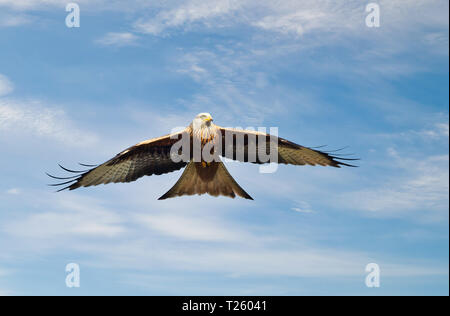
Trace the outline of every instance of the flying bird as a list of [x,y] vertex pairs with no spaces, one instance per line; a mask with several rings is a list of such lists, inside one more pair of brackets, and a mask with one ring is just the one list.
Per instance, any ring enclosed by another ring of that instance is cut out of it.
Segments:
[[102,184],[134,181],[144,176],[159,175],[185,168],[180,178],[171,189],[158,199],[162,200],[185,195],[201,195],[206,193],[213,196],[227,196],[233,198],[237,195],[243,198],[253,200],[251,196],[237,183],[227,170],[220,157],[224,157],[243,162],[249,162],[258,164],[269,163],[277,163],[297,165],[316,165],[338,167],[343,166],[356,167],[343,161],[358,160],[351,158],[346,158],[296,144],[285,139],[261,132],[220,127],[213,123],[213,119],[209,113],[200,113],[194,119],[191,124],[182,131],[151,139],[141,142],[121,152],[111,159],[100,165],[81,165],[90,169],[82,171],[74,171],[59,165],[62,169],[75,175],[68,177],[58,177],[48,174],[51,178],[59,180],[68,180],[61,183],[51,184],[51,186],[65,186],[57,191],[70,190]]

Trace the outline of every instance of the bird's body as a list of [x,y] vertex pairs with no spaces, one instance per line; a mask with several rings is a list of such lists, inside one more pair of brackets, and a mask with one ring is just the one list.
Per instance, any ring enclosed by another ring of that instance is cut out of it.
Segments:
[[[208,113],[199,113],[188,128],[188,132],[189,131],[193,141],[193,145],[199,145],[199,150],[203,151],[204,147],[210,145],[208,146],[212,147],[218,143],[221,136],[220,130],[212,121],[212,116]],[[202,155],[201,159],[205,158]]]
[[183,173],[175,185],[159,199],[165,199],[178,196],[208,193],[213,196],[223,195],[233,198],[237,195],[247,199],[253,199],[239,185],[228,172],[220,158],[221,156],[244,162],[250,162],[259,164],[273,162],[298,165],[318,165],[339,167],[340,165],[353,166],[338,160],[356,160],[332,156],[326,153],[298,145],[287,140],[263,133],[250,131],[229,129],[215,125],[209,113],[200,113],[194,119],[192,123],[181,132],[171,134],[141,142],[123,151],[108,161],[87,171],[75,171],[60,167],[69,172],[78,174],[74,176],[65,178],[48,175],[53,178],[68,181],[54,185],[69,185],[58,191],[66,189],[72,190],[82,187],[94,186],[103,183],[131,182],[145,175],[158,175],[174,171],[186,167]]

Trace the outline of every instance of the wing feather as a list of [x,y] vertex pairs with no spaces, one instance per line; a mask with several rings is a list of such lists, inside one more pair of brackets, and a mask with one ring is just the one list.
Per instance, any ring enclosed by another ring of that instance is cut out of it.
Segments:
[[[345,166],[356,167],[343,161],[359,160],[358,159],[344,158],[337,155],[332,155],[326,152],[317,150],[299,145],[282,138],[259,132],[246,130],[241,130],[219,127],[222,135],[222,156],[230,159],[261,164],[270,162],[260,156],[260,151],[268,155],[270,151],[270,144],[271,140],[276,142],[278,153],[278,163],[297,165],[312,165],[331,166],[336,167]],[[257,149],[253,160],[249,154],[249,148]],[[243,151],[243,154],[239,155],[239,150]],[[260,146],[265,146],[265,152]],[[233,138],[233,142],[229,141]]]
[[[82,187],[95,186],[101,184],[124,182],[131,182],[146,175],[159,175],[178,170],[184,167],[188,163],[183,161],[178,162],[174,162],[171,158],[170,152],[172,145],[183,137],[183,133],[190,133],[188,129],[184,131],[148,140],[132,146],[118,154],[113,158],[98,166],[85,171],[74,171],[61,166],[63,170],[73,173],[80,173],[69,181],[52,185],[52,186],[69,185],[59,190],[60,191],[67,189],[72,190]],[[51,177],[56,179],[63,178],[49,175]]]

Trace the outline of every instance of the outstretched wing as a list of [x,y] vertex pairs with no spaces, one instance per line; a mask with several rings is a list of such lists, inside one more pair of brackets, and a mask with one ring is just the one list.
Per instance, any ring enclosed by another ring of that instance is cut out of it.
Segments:
[[[170,151],[172,145],[183,137],[183,133],[189,133],[185,129],[184,131],[141,142],[123,151],[108,161],[91,169],[84,171],[75,171],[59,166],[66,171],[78,174],[71,177],[62,178],[53,176],[48,174],[47,175],[55,179],[68,181],[62,183],[52,184],[50,186],[59,186],[68,185],[58,191],[67,189],[72,190],[82,187],[94,186],[101,184],[124,182],[131,182],[146,175],[159,175],[177,170],[182,168],[188,163],[183,161],[175,162],[171,159]],[[92,167],[87,164],[82,166]]]
[[[333,155],[329,152],[323,152],[299,145],[282,138],[259,132],[246,130],[239,130],[228,128],[219,127],[222,137],[222,151],[221,155],[227,158],[244,162],[249,162],[261,164],[271,162],[276,162],[285,164],[302,165],[315,165],[340,167],[340,165],[354,167],[356,166],[341,161],[350,161],[359,159],[345,158]],[[269,155],[271,148],[271,141],[273,142],[278,152],[276,156],[277,160],[269,159]],[[261,148],[262,145],[266,148]]]

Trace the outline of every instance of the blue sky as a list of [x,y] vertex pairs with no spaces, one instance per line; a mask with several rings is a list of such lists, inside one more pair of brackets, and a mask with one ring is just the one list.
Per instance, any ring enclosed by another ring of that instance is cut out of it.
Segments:
[[[365,1],[195,1],[78,1],[81,12],[80,28],[66,28],[65,0],[0,0],[0,172],[0,295],[160,294],[175,295],[404,295],[434,294],[449,295],[449,146],[448,1],[373,1],[380,5],[380,28],[366,27]],[[278,127],[280,136],[306,146],[328,145],[333,148],[346,147],[362,159],[359,168],[335,168],[281,166],[273,174],[259,174],[257,166],[227,162],[230,172],[255,201],[197,196],[157,201],[175,182],[182,171],[158,177],[145,177],[134,183],[102,186],[54,194],[44,172],[58,173],[57,162],[76,169],[76,163],[101,163],[132,144],[170,132],[173,128],[188,125],[196,113],[210,111],[218,125],[238,127]],[[367,289],[365,266],[372,261],[381,267],[381,287]],[[81,287],[67,289],[65,266],[71,262],[80,264]]]

